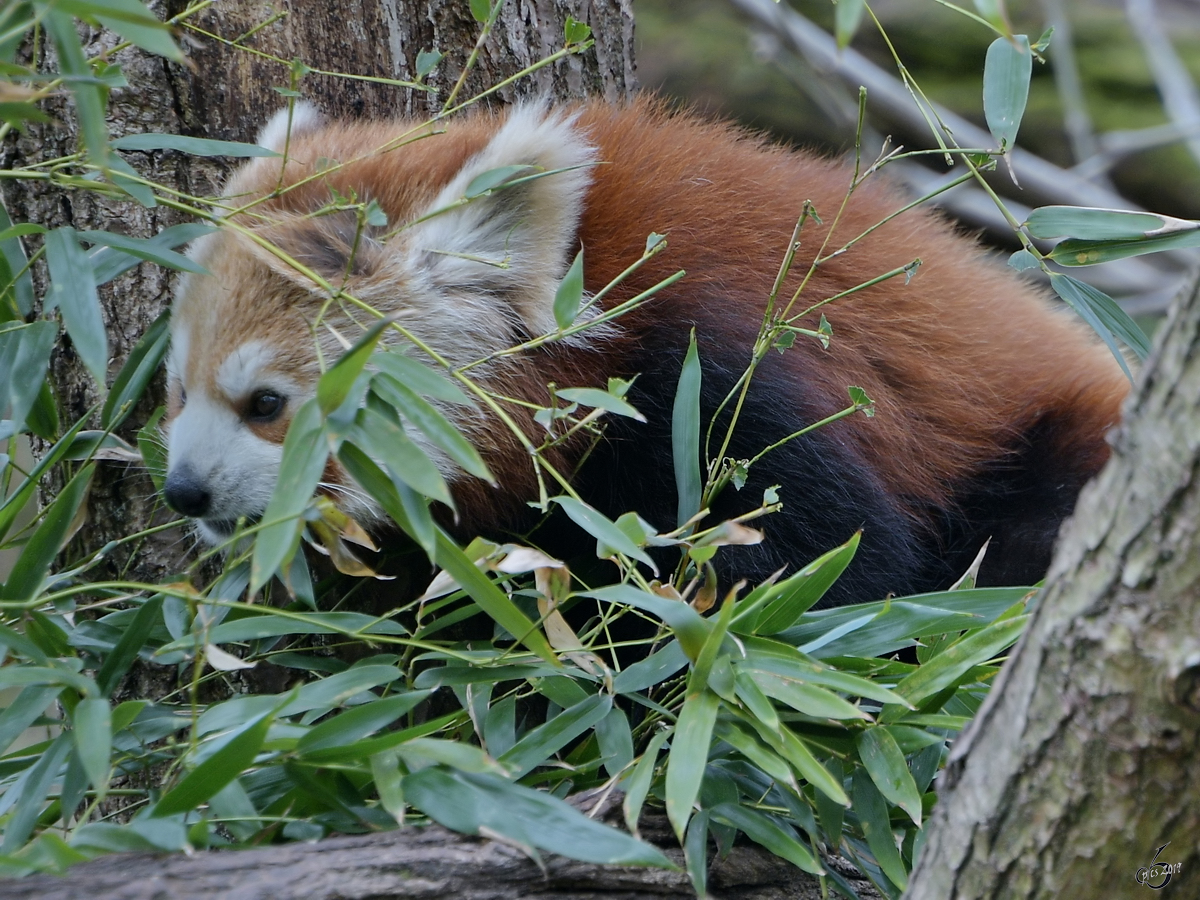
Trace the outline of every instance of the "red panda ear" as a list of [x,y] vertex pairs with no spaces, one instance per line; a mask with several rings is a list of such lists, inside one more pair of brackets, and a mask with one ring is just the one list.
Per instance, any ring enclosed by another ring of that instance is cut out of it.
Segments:
[[409,273],[452,302],[455,297],[492,306],[507,304],[510,309],[496,310],[508,318],[515,312],[531,335],[555,330],[552,300],[575,252],[579,222],[595,156],[594,149],[576,127],[572,115],[549,114],[541,105],[517,107],[483,150],[469,160],[404,236]]
[[263,243],[255,242],[253,248],[256,255],[274,271],[310,290],[318,290],[322,287],[304,272],[293,265],[293,261],[339,289],[345,284],[374,276],[383,265],[385,254],[384,246],[372,236],[373,228],[360,225],[357,215],[351,209],[333,213],[308,216],[291,215],[255,229],[254,233]]

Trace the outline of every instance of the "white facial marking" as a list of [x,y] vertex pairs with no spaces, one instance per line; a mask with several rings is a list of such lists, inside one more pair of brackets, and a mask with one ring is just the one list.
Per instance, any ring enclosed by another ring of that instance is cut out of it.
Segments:
[[247,395],[257,388],[264,387],[265,371],[275,358],[275,351],[260,341],[251,341],[239,347],[227,356],[218,369],[216,380],[218,387],[230,400],[236,400]]
[[170,351],[167,360],[167,366],[168,376],[171,381],[184,382],[186,374],[185,370],[190,344],[190,338],[188,330],[185,325],[177,324],[172,328]]

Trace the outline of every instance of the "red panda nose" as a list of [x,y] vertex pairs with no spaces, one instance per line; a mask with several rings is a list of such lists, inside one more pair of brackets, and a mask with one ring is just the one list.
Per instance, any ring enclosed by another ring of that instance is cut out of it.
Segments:
[[190,468],[182,466],[168,473],[164,488],[165,499],[170,507],[180,514],[194,518],[202,518],[209,510],[212,497],[211,493],[201,479]]

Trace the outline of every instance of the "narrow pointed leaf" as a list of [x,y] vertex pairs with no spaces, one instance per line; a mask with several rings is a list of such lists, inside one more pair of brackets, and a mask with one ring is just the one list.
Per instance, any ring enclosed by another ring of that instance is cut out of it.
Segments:
[[669,755],[666,778],[666,807],[668,816],[678,839],[682,840],[703,780],[719,703],[717,695],[706,689],[686,697],[677,721]]
[[737,828],[753,840],[776,855],[791,862],[802,870],[814,875],[824,875],[825,871],[809,849],[799,842],[794,834],[782,827],[778,821],[763,812],[731,803],[722,803],[712,809],[712,817],[718,821]]
[[903,891],[907,884],[907,874],[893,836],[885,800],[866,771],[862,769],[856,769],[853,778],[854,811],[858,815],[863,832],[880,868],[890,881]]
[[500,757],[499,761],[513,773],[512,777],[519,778],[545,762],[557,751],[595,725],[608,714],[612,707],[612,697],[606,694],[591,696],[579,703],[563,711],[553,718],[524,735],[514,746]]
[[1026,106],[1032,69],[1032,54],[1027,35],[1015,35],[1011,38],[999,37],[989,46],[985,60],[983,91],[985,117],[990,131],[1001,149],[1006,152],[1014,147],[1018,131]]
[[965,638],[942,652],[899,682],[893,690],[915,705],[955,683],[972,668],[990,660],[1017,641],[1029,617],[1022,615],[998,621]]
[[672,415],[672,454],[678,501],[677,525],[681,526],[699,512],[702,493],[702,478],[700,468],[700,435],[701,431],[700,410],[701,368],[694,331],[690,338],[675,396]]
[[440,824],[460,833],[477,834],[483,829],[500,834],[518,843],[588,862],[613,865],[643,865],[673,868],[670,862],[655,848],[621,832],[588,818],[570,805],[549,794],[506,781],[494,775],[465,773],[434,766],[407,776],[403,783],[405,799]]
[[917,827],[921,825],[921,796],[901,750],[894,737],[884,728],[876,726],[863,730],[856,740],[860,758],[875,785],[887,800],[907,812]]
[[390,319],[382,319],[370,327],[358,341],[339,358],[337,362],[320,377],[317,386],[317,401],[323,415],[328,415],[336,410],[346,401],[352,387],[374,351],[375,346],[384,330],[390,325]]
[[552,308],[556,324],[560,330],[569,327],[575,320],[581,307],[584,287],[583,274],[583,250],[580,250],[557,288]]
[[221,156],[234,158],[255,157],[277,157],[279,153],[256,144],[228,141],[197,138],[173,134],[143,133],[128,135],[114,140],[110,143],[115,149],[130,151],[174,150],[196,156],[214,157]]
[[77,705],[72,715],[73,729],[76,751],[88,779],[99,795],[103,796],[107,792],[112,748],[112,711],[107,699],[94,698],[81,700]]
[[61,549],[74,519],[87,494],[95,467],[93,463],[80,470],[67,484],[44,512],[42,521],[28,541],[13,566],[0,594],[4,599],[12,601],[27,601],[36,596],[55,558]]
[[272,720],[271,713],[266,713],[246,724],[238,734],[186,775],[180,783],[161,798],[154,808],[154,817],[161,817],[193,810],[215,794],[249,767],[261,748]]
[[47,306],[61,309],[64,324],[77,353],[100,385],[105,384],[109,352],[107,338],[94,276],[89,258],[79,245],[74,230],[65,226],[48,233],[45,238],[45,249],[51,283],[46,300]]

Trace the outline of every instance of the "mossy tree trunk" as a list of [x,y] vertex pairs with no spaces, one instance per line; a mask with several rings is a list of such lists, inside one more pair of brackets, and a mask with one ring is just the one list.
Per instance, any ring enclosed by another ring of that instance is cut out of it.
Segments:
[[1174,308],[1132,399],[1109,466],[1086,490],[1062,535],[1055,562],[1029,628],[969,732],[955,745],[930,825],[928,840],[906,896],[909,900],[1153,897],[1148,888],[1169,885],[1162,896],[1200,897],[1200,610],[1200,287],[1196,287]]

